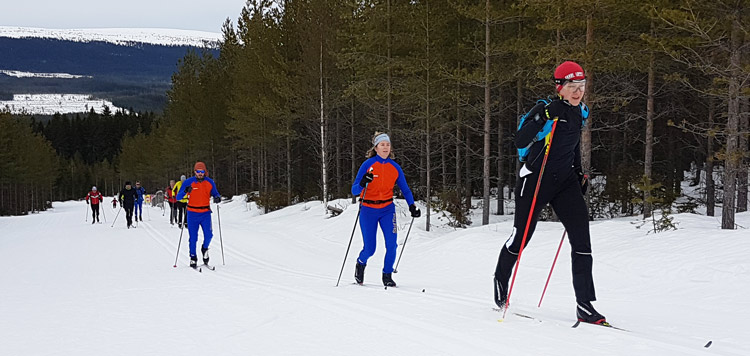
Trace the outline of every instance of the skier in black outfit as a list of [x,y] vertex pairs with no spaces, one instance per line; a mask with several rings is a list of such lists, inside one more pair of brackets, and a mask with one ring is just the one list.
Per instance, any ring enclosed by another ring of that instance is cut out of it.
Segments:
[[130,228],[132,225],[132,221],[134,206],[138,196],[136,190],[132,188],[131,182],[125,182],[125,186],[118,196],[119,196],[119,201],[121,205],[125,210],[126,214],[127,227]]
[[540,212],[549,202],[567,231],[571,248],[573,282],[577,303],[577,316],[580,321],[598,324],[606,322],[606,318],[594,309],[591,302],[596,300],[592,271],[593,261],[590,237],[588,213],[584,198],[588,185],[587,176],[582,172],[580,146],[580,133],[589,109],[581,102],[585,89],[585,76],[582,68],[574,62],[564,62],[555,70],[555,79],[558,95],[549,104],[539,103],[530,111],[516,135],[515,144],[519,149],[528,148],[525,163],[520,170],[515,190],[516,204],[513,232],[503,247],[499,256],[494,278],[495,303],[502,309],[507,302],[508,283],[519,254],[547,144],[545,139],[534,140],[549,120],[558,119],[528,230],[526,245],[530,241]]

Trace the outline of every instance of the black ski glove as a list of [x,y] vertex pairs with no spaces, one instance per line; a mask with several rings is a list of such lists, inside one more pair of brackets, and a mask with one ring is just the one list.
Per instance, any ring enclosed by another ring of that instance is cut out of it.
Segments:
[[414,204],[413,204],[409,206],[409,210],[413,218],[418,218],[421,216],[421,212],[419,208]]
[[192,186],[186,186],[184,190],[185,194],[189,194],[192,190]]
[[365,187],[374,180],[374,176],[372,172],[369,172],[365,174],[360,181],[360,186],[364,188]]
[[87,199],[86,202],[87,206],[89,203],[89,201]]
[[215,204],[219,204],[221,201],[221,197],[219,196],[215,196],[214,198],[214,202]]
[[580,184],[581,190],[583,195],[586,195],[589,186],[588,175],[584,174],[581,167],[576,167],[575,169],[579,184]]

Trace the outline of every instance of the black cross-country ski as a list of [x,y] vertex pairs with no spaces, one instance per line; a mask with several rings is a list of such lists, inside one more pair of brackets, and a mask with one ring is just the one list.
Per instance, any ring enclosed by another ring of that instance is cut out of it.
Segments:
[[205,268],[212,271],[215,271],[216,267],[215,266],[207,265],[209,264],[204,264],[199,267],[201,268]]
[[572,328],[576,328],[580,325],[582,324],[586,324],[600,326],[614,329],[627,332],[631,332],[630,331],[622,328],[616,327],[605,321],[601,323],[598,324],[583,322],[579,320],[572,326]]

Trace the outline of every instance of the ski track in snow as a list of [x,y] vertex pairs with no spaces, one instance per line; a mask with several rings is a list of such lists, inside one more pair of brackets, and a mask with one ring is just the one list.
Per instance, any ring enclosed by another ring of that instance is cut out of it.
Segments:
[[[603,354],[610,355],[750,355],[741,322],[747,318],[750,305],[742,296],[750,285],[747,231],[721,231],[705,223],[712,218],[678,214],[685,229],[653,236],[632,227],[633,218],[592,222],[594,253],[594,274],[600,301],[594,304],[615,325],[631,332],[586,325],[574,329],[574,299],[570,282],[569,245],[564,244],[541,310],[536,305],[562,230],[558,223],[541,223],[522,261],[507,317],[493,310],[491,280],[499,248],[513,226],[508,217],[494,217],[494,224],[451,232],[447,228],[425,233],[423,218],[416,220],[395,279],[400,287],[384,289],[379,280],[384,251],[381,236],[376,254],[369,260],[364,286],[353,284],[354,261],[362,246],[361,235],[356,231],[339,287],[334,287],[358,207],[339,200],[347,209],[338,217],[326,218],[319,202],[303,203],[265,215],[247,211],[241,197],[214,207],[211,261],[217,271],[198,274],[188,268],[188,229],[183,232],[177,268],[172,268],[181,230],[170,225],[160,209],[144,206],[144,221],[135,229],[125,229],[124,210],[110,228],[117,212],[105,203],[102,224],[85,223],[80,215],[89,207],[82,202],[55,202],[53,210],[24,217],[0,217],[0,249],[7,257],[6,269],[0,276],[0,285],[4,286],[0,299],[0,336],[4,355],[109,355],[203,353],[222,355],[272,354],[289,355],[486,355],[510,354],[563,355]],[[398,201],[399,253],[410,221]],[[738,214],[738,223],[750,226],[750,213]],[[512,311],[532,315],[537,321],[514,316]],[[227,264],[221,265],[221,239]],[[220,239],[217,212],[221,214],[222,234]],[[710,339],[714,345],[702,348]]]

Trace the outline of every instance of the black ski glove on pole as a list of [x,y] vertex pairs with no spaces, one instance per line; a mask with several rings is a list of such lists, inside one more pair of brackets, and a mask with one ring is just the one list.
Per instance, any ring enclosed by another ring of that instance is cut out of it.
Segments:
[[413,218],[418,218],[421,216],[421,212],[419,208],[414,204],[413,204],[409,206],[409,210]]
[[221,197],[219,196],[215,196],[214,198],[214,202],[215,204],[219,204],[221,201]]
[[365,174],[360,181],[360,186],[364,188],[365,187],[374,180],[374,176],[372,172],[369,172]]

